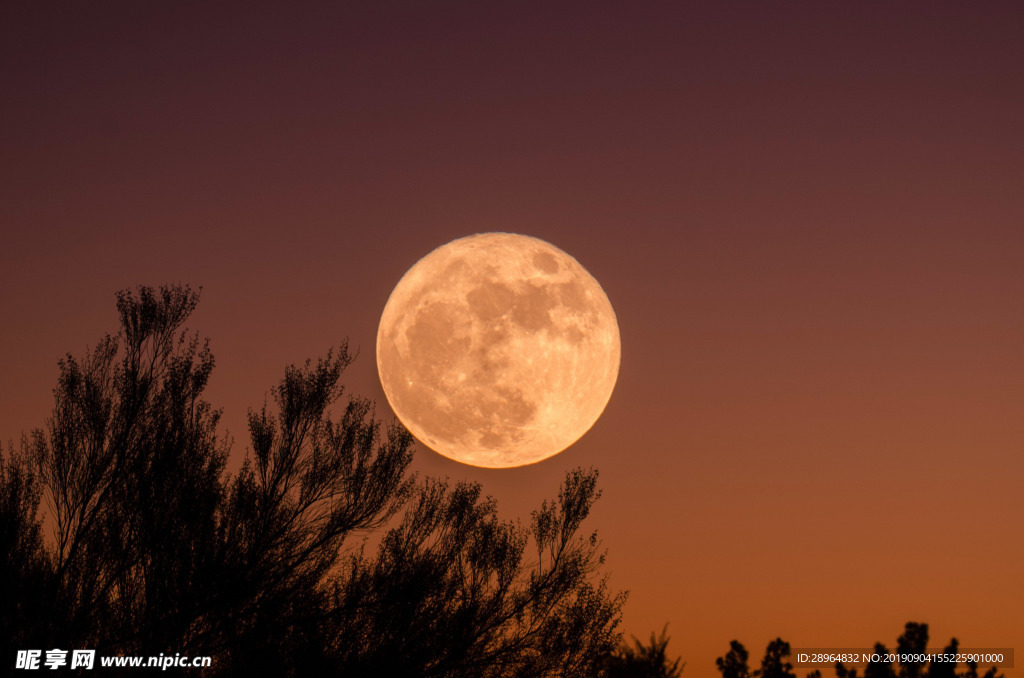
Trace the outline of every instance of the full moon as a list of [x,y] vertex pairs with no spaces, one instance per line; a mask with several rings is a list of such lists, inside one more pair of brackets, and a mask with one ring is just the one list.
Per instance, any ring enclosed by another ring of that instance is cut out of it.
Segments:
[[601,286],[573,257],[547,242],[532,237],[506,233],[485,233],[462,238],[437,248],[415,264],[399,281],[384,308],[377,336],[377,364],[383,390],[396,415],[415,437],[441,455],[470,465],[495,468],[522,466],[556,455],[579,439],[598,420],[614,389],[620,362],[620,339],[615,313]]

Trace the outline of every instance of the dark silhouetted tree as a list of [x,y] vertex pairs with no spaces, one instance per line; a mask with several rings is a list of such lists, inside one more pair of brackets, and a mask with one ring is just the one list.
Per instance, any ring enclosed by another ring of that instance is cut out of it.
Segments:
[[[905,626],[904,633],[899,636],[897,642],[897,654],[902,657],[919,655],[923,656],[927,653],[928,639],[928,625],[912,622],[908,622]],[[927,662],[923,661],[917,662],[910,661],[904,662],[900,661],[899,678],[918,678],[922,675]]]
[[598,663],[619,640],[614,632],[622,596],[609,597],[604,580],[589,580],[603,560],[595,533],[584,539],[575,535],[597,496],[595,472],[570,472],[556,502],[545,504],[533,514],[529,529],[497,520],[495,501],[481,498],[479,485],[462,483],[452,488],[438,481],[425,482],[398,526],[387,532],[375,558],[354,557],[346,571],[352,573],[337,582],[334,601],[339,613],[332,631],[335,651],[347,667],[358,667],[357,675],[592,675]]
[[61,361],[53,413],[44,430],[36,430],[22,449],[34,458],[54,526],[51,587],[36,603],[52,611],[51,626],[42,634],[48,642],[130,651],[181,643],[189,624],[211,591],[222,488],[219,482],[228,448],[214,433],[219,414],[200,398],[214,363],[206,345],[178,330],[198,302],[198,294],[177,286],[156,292],[143,288],[138,298],[122,292],[116,301],[123,329],[117,337],[106,336],[82,361],[69,355]]
[[881,661],[871,662],[866,665],[864,669],[864,678],[895,678],[896,673],[890,659],[891,653],[885,645],[877,641],[873,648],[873,653],[877,656],[881,658]]
[[[771,642],[767,647],[760,668],[753,672],[754,678],[796,678],[792,671],[792,664],[785,660],[790,656],[790,645],[780,638]],[[730,644],[730,651],[723,657],[716,658],[716,664],[723,678],[751,678],[748,663],[749,653],[740,642],[733,640]]]
[[716,664],[718,669],[721,673],[723,678],[749,678],[750,674],[748,666],[748,661],[749,653],[740,642],[734,640],[730,642],[730,651],[723,657],[716,658]]
[[[956,664],[952,662],[943,662],[930,665],[928,671],[928,678],[956,678]],[[947,655],[956,655],[959,650],[959,645],[958,641],[954,636],[942,652]]]
[[634,636],[632,644],[622,642],[606,663],[607,678],[680,678],[685,665],[678,656],[674,661],[669,658],[667,648],[669,641],[666,625],[658,637],[652,632],[649,644],[645,645]]
[[43,628],[50,613],[45,608],[45,594],[51,585],[50,568],[43,548],[42,533],[37,514],[40,501],[41,487],[33,466],[27,456],[13,450],[6,460],[0,455],[0,637],[5,656],[12,656],[9,651],[26,647],[29,640],[27,630]]
[[778,638],[768,644],[760,668],[753,673],[756,678],[796,678],[792,670],[792,664],[787,660],[791,653],[790,644]]
[[[835,663],[835,671],[837,678],[857,678],[858,674],[857,669],[848,669],[840,662]],[[817,671],[814,673],[821,673]]]
[[[863,678],[978,678],[976,664],[968,663],[964,672],[957,672],[955,663],[948,662],[929,663],[925,662],[906,662],[896,668],[888,659],[895,654],[915,656],[927,653],[928,625],[909,621],[897,642],[897,652],[891,653],[883,643],[876,643],[872,651],[883,660],[865,664]],[[754,672],[755,678],[795,678],[792,665],[787,659],[792,653],[788,643],[779,638],[768,644],[760,669]],[[747,660],[748,654],[743,645],[734,639],[727,654],[715,661],[724,678],[746,678],[748,674]],[[858,670],[847,668],[843,663],[835,663],[836,678],[858,678]],[[943,651],[947,654],[956,654],[960,645],[954,637]],[[983,678],[1003,678],[993,666]],[[807,674],[807,678],[821,678],[821,671],[815,670]]]
[[[206,343],[181,329],[198,302],[198,294],[184,286],[119,293],[120,333],[106,337],[82,359],[62,359],[53,413],[46,425],[0,459],[0,546],[8,556],[0,565],[0,629],[15,647],[96,648],[100,654],[156,655],[162,652],[214,656],[214,674],[307,675],[326,670],[350,675],[487,676],[591,676],[616,645],[623,594],[611,594],[599,572],[605,557],[596,534],[580,535],[581,526],[598,495],[595,470],[569,473],[556,501],[543,504],[526,527],[498,519],[494,500],[482,497],[480,485],[416,479],[408,475],[413,440],[403,428],[374,420],[372,402],[344,396],[339,377],[353,359],[345,345],[315,363],[288,367],[269,404],[249,414],[251,452],[234,478],[224,472],[230,441],[216,432],[220,414],[201,397],[215,364]],[[43,496],[49,509],[54,539],[44,546],[37,509]],[[377,552],[367,555],[365,536],[379,534]]]

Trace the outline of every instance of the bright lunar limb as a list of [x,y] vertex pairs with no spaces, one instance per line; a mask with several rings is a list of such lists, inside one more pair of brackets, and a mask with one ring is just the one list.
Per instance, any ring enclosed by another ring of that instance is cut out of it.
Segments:
[[598,420],[614,389],[620,362],[620,338],[615,314],[600,284],[573,258],[548,242],[527,236],[505,233],[485,233],[458,239],[435,250],[416,263],[397,284],[384,309],[377,336],[377,364],[383,390],[397,416],[416,438],[440,454],[479,467],[514,467],[538,462],[563,450],[580,438]]

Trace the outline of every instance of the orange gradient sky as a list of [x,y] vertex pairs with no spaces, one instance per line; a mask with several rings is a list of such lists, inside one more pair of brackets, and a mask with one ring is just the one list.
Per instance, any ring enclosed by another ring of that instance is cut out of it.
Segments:
[[906,621],[928,622],[936,647],[955,635],[964,647],[1021,647],[1024,597],[1024,10],[1016,2],[842,3],[317,3],[295,6],[105,3],[7,3],[0,10],[0,158],[0,440],[14,440],[49,416],[59,356],[80,352],[116,326],[115,290],[180,281],[204,288],[190,327],[211,338],[217,364],[208,394],[235,440],[235,464],[246,450],[245,409],[260,404],[287,364],[323,354],[346,336],[362,353],[345,377],[350,391],[376,399],[379,415],[390,416],[375,370],[374,344],[379,316],[394,285],[415,261],[442,243],[480,231],[511,231],[545,239],[577,258],[601,283],[618,314],[623,348],[619,383],[604,415],[581,441],[547,462],[514,470],[487,470],[460,465],[419,446],[413,467],[422,473],[481,482],[508,518],[527,517],[574,466],[599,467],[604,494],[588,523],[605,539],[612,587],[630,589],[623,628],[643,638],[666,623],[689,676],[715,676],[714,660],[738,637],[758,662],[766,642],[780,635],[795,647],[893,645]]

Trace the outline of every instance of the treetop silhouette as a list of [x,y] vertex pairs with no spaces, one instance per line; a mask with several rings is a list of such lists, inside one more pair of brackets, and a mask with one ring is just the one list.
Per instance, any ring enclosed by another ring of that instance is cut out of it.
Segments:
[[[344,344],[317,361],[287,367],[268,404],[248,414],[251,450],[237,475],[224,470],[231,443],[217,428],[221,414],[202,397],[215,363],[207,343],[182,329],[200,295],[185,285],[117,294],[121,329],[80,358],[62,358],[51,418],[0,458],[0,549],[11,555],[0,566],[0,628],[12,648],[93,647],[100,654],[154,655],[163,652],[214,656],[213,672],[297,675],[330,670],[352,675],[491,676],[593,675],[617,642],[624,593],[611,593],[599,571],[605,558],[596,534],[580,535],[582,524],[599,495],[594,469],[569,472],[556,500],[544,503],[526,525],[499,520],[495,502],[477,484],[418,479],[408,473],[414,440],[399,424],[376,421],[371,401],[345,395],[339,379],[353,358]],[[43,539],[40,501],[47,506],[54,539]],[[367,553],[368,534],[379,534],[377,552]],[[341,403],[338,417],[328,411]]]
[[[886,659],[894,654],[881,642],[874,644],[873,653],[886,660],[866,664],[862,678],[978,678],[977,664],[969,661],[962,672],[958,672],[954,662],[931,663],[916,661],[909,661],[895,665]],[[787,660],[791,655],[790,645],[779,638],[768,644],[760,669],[754,671],[753,675],[762,678],[795,678],[792,664]],[[928,624],[907,622],[897,641],[896,655],[915,657],[926,654],[929,639]],[[723,678],[749,678],[750,674],[747,662],[749,654],[742,644],[733,639],[728,653],[715,661]],[[834,666],[837,678],[858,678],[858,670],[848,668],[840,662]],[[944,654],[956,654],[959,647],[957,639],[953,637],[943,651]],[[985,673],[983,678],[1003,678],[995,666]],[[821,672],[817,669],[807,674],[808,678],[821,678]]]

